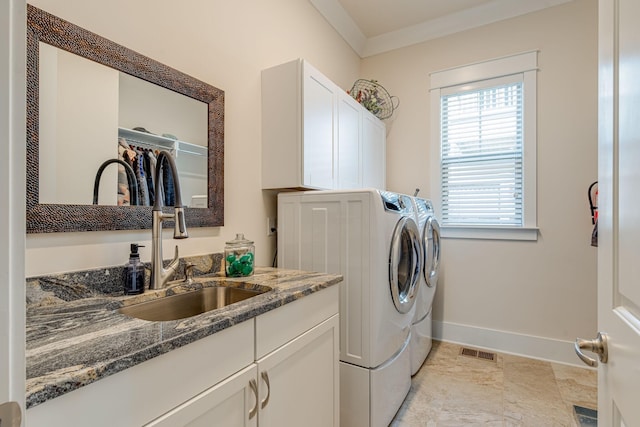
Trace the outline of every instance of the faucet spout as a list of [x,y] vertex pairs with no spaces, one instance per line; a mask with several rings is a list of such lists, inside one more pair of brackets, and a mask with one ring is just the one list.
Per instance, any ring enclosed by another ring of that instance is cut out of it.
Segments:
[[[174,239],[183,239],[188,237],[184,212],[184,208],[181,201],[181,195],[178,175],[176,166],[172,156],[167,151],[161,151],[157,158],[157,166],[155,176],[155,200],[152,212],[152,245],[151,276],[150,289],[160,289],[164,287],[174,274],[179,264],[179,259],[178,246],[176,245],[174,258],[165,269],[163,265],[162,244],[162,221],[169,219],[174,219]],[[164,203],[160,185],[161,179],[161,171],[163,167],[169,167],[172,176],[175,196],[174,213],[170,214],[164,213],[162,210]]]

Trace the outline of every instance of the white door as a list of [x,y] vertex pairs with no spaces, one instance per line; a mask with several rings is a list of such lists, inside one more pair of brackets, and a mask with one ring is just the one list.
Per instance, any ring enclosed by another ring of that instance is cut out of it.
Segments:
[[598,325],[600,332],[608,337],[608,361],[598,366],[598,424],[605,426],[640,426],[640,368],[640,236],[640,64],[637,59],[640,54],[640,34],[637,30],[637,19],[640,14],[640,3],[636,0],[600,0],[599,23],[599,174]]
[[20,425],[20,417],[17,408],[24,408],[25,385],[24,332],[25,295],[24,291],[25,217],[25,109],[25,97],[26,5],[24,0],[0,1],[0,425],[11,427]]

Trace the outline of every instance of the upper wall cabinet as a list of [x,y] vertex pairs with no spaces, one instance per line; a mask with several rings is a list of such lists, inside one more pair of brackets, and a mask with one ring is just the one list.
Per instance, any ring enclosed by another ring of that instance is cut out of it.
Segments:
[[367,186],[385,189],[385,145],[386,133],[384,124],[337,86],[304,60],[299,59],[267,69],[262,71],[262,189],[298,188],[307,189],[323,189],[356,188]]
[[348,188],[357,188],[362,186],[362,129],[361,122],[363,107],[346,92],[340,91],[337,100],[338,119],[337,128],[337,138],[338,142],[336,163],[337,183],[336,187],[341,189]]
[[361,128],[363,145],[361,153],[362,163],[362,186],[385,189],[386,181],[386,127],[380,120],[368,111],[363,109],[361,124]]

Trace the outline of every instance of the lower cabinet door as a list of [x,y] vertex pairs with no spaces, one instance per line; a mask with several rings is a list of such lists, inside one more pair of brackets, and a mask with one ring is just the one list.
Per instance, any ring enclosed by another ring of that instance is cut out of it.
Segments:
[[[147,424],[146,427],[175,427],[179,426],[202,427],[222,426],[227,427],[257,427],[257,415],[258,407],[256,377],[257,373],[256,364],[252,365],[208,389],[167,413]],[[169,394],[172,390],[166,390]]]
[[339,425],[339,328],[338,315],[335,315],[257,361],[260,403],[259,427],[330,427]]

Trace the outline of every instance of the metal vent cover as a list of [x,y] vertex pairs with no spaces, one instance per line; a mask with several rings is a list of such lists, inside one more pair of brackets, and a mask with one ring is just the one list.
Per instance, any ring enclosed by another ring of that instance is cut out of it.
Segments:
[[461,347],[459,355],[463,356],[480,359],[488,361],[497,362],[497,357],[496,353],[489,352],[465,347]]

